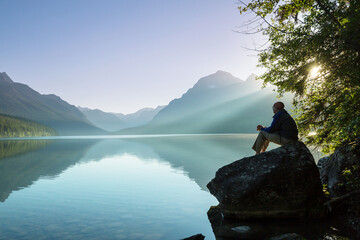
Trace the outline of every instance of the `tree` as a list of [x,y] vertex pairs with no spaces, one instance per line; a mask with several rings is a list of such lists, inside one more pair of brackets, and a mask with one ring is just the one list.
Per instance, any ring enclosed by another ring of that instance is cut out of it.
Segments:
[[22,118],[16,117],[0,114],[0,137],[20,137],[43,136],[49,136],[56,135],[56,131],[48,127],[32,121]]
[[269,44],[259,52],[259,67],[265,67],[266,72],[259,77],[266,83],[270,83],[278,87],[280,94],[287,91],[295,93],[294,104],[298,115],[297,120],[301,135],[306,138],[306,142],[322,147],[324,152],[331,151],[340,145],[354,142],[360,135],[360,0],[355,0],[252,0],[249,4],[244,3],[239,7],[240,13],[253,12],[267,24],[259,30],[269,37]]

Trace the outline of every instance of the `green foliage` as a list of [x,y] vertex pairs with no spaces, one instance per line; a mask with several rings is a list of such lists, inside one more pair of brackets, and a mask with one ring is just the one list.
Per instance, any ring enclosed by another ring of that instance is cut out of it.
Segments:
[[[253,0],[252,2],[239,8],[241,13],[251,11],[258,15],[270,25],[262,29],[264,34],[268,36],[270,44],[259,55],[259,66],[265,68],[266,72],[259,77],[266,83],[270,83],[277,86],[280,93],[289,92],[295,93],[294,103],[299,114],[297,120],[301,135],[306,138],[308,143],[322,147],[324,152],[333,151],[337,146],[354,142],[360,135],[360,12],[360,1],[356,0]],[[318,68],[317,75],[313,71],[314,67]],[[308,133],[316,131],[313,136]]]
[[352,169],[347,168],[343,171],[343,175],[345,178],[347,180],[345,185],[347,192],[349,192],[360,189],[360,164],[356,165],[354,165],[350,168]]
[[0,137],[19,137],[42,136],[51,136],[56,134],[56,132],[52,129],[48,127],[32,121],[20,118],[11,117],[6,115],[1,115],[0,113]]
[[[343,172],[343,176],[344,176],[346,180],[345,185],[344,183],[347,192],[352,192],[360,189],[360,162],[359,162],[355,165],[351,166],[351,168],[346,168]],[[360,212],[359,197],[357,198],[351,198],[349,204],[351,205],[353,213],[359,216],[360,216]]]
[[323,184],[323,191],[325,195],[329,197],[330,196],[330,192],[328,190],[327,184]]

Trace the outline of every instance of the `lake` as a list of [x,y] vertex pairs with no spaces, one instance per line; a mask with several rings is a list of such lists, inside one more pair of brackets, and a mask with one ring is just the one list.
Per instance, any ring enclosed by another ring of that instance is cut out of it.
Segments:
[[206,185],[215,175],[217,169],[238,159],[255,154],[251,147],[257,135],[251,134],[227,135],[184,135],[134,136],[61,137],[0,140],[0,239],[139,239],[158,240],[180,239],[199,233],[206,236],[206,240],[215,239],[206,213],[210,207],[219,203],[208,191]]

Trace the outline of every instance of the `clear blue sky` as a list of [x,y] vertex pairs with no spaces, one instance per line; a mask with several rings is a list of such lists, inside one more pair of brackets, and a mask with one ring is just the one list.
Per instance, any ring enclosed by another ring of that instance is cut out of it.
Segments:
[[253,41],[260,43],[264,42],[251,35],[245,35],[233,32],[251,16],[240,16],[237,7],[237,0],[62,0],[0,0],[0,72],[6,72],[14,81],[26,84],[43,94],[54,93],[72,105],[99,109],[109,112],[130,113],[144,107],[154,107],[167,104],[173,99],[179,97],[200,78],[220,70],[227,71],[244,80],[252,73],[257,73],[256,65],[257,61],[256,52],[248,51],[242,47],[253,47]]

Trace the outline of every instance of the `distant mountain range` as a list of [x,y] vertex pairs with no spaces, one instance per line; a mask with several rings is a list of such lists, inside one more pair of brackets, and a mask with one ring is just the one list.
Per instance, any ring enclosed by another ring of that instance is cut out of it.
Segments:
[[150,122],[165,106],[159,106],[155,108],[144,108],[139,110],[134,113],[129,114],[115,113],[114,114],[120,119],[124,122],[126,123],[126,128],[141,126],[146,124]]
[[[261,89],[263,83],[255,79],[255,75],[250,76],[244,81],[233,76],[229,73],[221,71],[202,78],[180,98],[172,100],[167,106],[160,106],[154,109],[144,108],[132,114],[107,113],[97,109],[78,108],[64,101],[56,95],[43,95],[23,84],[13,82],[6,73],[0,73],[0,114],[24,118],[54,128],[59,135],[79,135],[106,134],[110,132],[114,134],[139,134],[208,133],[254,133],[256,124],[267,125],[271,123],[272,112],[271,107],[274,102],[279,100],[273,88]],[[292,95],[288,94],[281,99],[288,110],[292,108]]]
[[113,113],[109,113],[96,109],[95,110],[87,108],[78,107],[81,112],[86,116],[88,120],[96,126],[110,132],[115,132],[127,128],[135,127],[144,125],[150,122],[159,111],[164,108],[164,106],[160,106],[154,109],[152,108],[145,108],[131,114]]
[[52,128],[60,135],[96,134],[104,134],[107,132],[90,123],[82,112],[74,106],[67,103],[57,96],[52,94],[48,95],[42,95],[24,84],[13,82],[6,73],[0,73],[0,113],[12,116],[28,119],[43,124]]
[[[156,115],[152,121],[145,125],[140,127],[125,129],[118,132],[120,134],[179,134],[196,133],[200,134],[211,133],[256,133],[256,124],[270,124],[273,113],[271,108],[273,103],[279,100],[276,93],[273,88],[261,89],[262,82],[255,80],[255,75],[249,76],[247,80],[243,81],[233,76],[229,73],[219,71],[214,74],[208,76],[201,79],[180,98],[172,101]],[[280,100],[284,102],[288,109],[292,109],[292,97],[289,93]]]

